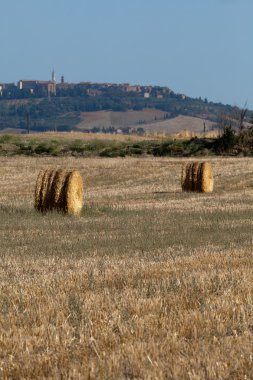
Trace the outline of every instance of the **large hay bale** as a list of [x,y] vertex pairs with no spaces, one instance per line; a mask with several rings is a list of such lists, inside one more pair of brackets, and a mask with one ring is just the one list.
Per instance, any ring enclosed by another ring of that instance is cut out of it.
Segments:
[[214,182],[213,177],[213,172],[211,164],[208,162],[201,162],[195,161],[197,162],[192,162],[187,164],[183,166],[182,171],[182,191],[188,191],[209,192],[213,192],[213,186]]
[[211,163],[207,162],[203,162],[202,164],[201,162],[201,170],[200,168],[201,174],[201,182],[200,189],[199,191],[207,193],[212,192],[213,192],[214,181],[213,176],[213,171]]
[[182,173],[182,187],[183,191],[197,191],[197,180],[198,172],[199,162],[192,162],[183,166]]
[[81,176],[79,172],[75,170],[68,174],[66,186],[66,208],[67,212],[75,215],[80,213],[83,205],[83,181]]
[[70,214],[76,215],[80,214],[83,204],[83,181],[79,172],[75,170],[71,171],[61,170],[63,169],[55,170],[47,169],[40,171],[38,176],[35,189],[35,208],[39,211],[44,212],[52,210],[55,210]]
[[51,169],[47,169],[45,170],[41,170],[38,176],[35,189],[35,208],[38,210],[44,212],[47,207],[47,201],[49,188],[48,184],[50,181],[51,176],[53,171]]
[[68,173],[66,170],[60,169],[56,171],[53,184],[52,185],[52,191],[51,189],[52,195],[52,202],[57,208],[66,212],[66,192],[65,190],[66,186],[65,184]]
[[47,174],[45,176],[42,191],[42,201],[41,199],[42,207],[41,205],[42,211],[45,211],[53,209],[52,191],[52,187],[54,180],[55,175],[55,171],[53,170],[48,170]]

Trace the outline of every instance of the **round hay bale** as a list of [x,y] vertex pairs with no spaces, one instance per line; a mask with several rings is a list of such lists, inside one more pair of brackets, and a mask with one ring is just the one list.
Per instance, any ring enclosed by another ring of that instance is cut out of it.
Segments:
[[52,195],[52,191],[54,180],[56,173],[54,170],[51,170],[47,178],[46,190],[45,193],[43,201],[43,211],[48,211],[53,209],[54,207],[54,205]]
[[185,191],[192,191],[196,190],[196,186],[195,181],[197,177],[197,172],[199,163],[197,162],[190,162],[183,166],[182,173],[182,190]]
[[71,171],[46,169],[41,171],[38,176],[35,189],[35,208],[39,211],[44,212],[52,210],[55,210],[75,215],[79,215],[83,205],[83,181],[79,172],[75,170]]
[[35,190],[35,208],[39,211],[40,211],[44,212],[46,207],[46,199],[48,195],[48,182],[50,177],[52,173],[51,169],[40,170],[36,183]]
[[214,182],[213,177],[213,172],[211,164],[208,162],[200,162],[196,161],[194,162],[190,162],[183,166],[182,171],[182,177],[181,182],[183,191],[190,191],[205,192],[205,193],[213,191],[213,186]]
[[201,184],[199,192],[200,191],[206,193],[214,192],[213,191],[214,182],[213,175],[213,171],[211,163],[207,162],[203,162],[202,164],[201,162]]
[[55,209],[61,210],[65,212],[66,210],[66,205],[65,188],[65,184],[68,173],[66,170],[60,169],[56,171],[56,172],[52,186],[51,193],[52,191],[52,202],[53,204]]
[[71,214],[77,215],[80,214],[81,210],[83,206],[83,181],[81,176],[79,172],[75,170],[71,172],[70,172],[67,178],[66,189],[66,211]]
[[49,207],[49,203],[48,199],[50,196],[50,190],[51,190],[50,186],[51,178],[53,174],[53,170],[51,169],[46,169],[42,180],[41,195],[41,211],[44,212],[48,211],[50,209]]

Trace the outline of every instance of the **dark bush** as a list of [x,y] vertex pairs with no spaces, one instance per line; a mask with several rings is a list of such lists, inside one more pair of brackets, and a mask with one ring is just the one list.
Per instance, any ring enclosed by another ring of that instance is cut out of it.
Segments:
[[235,135],[235,131],[233,130],[231,126],[225,128],[222,136],[216,140],[214,147],[215,147],[215,151],[218,153],[229,153],[235,146],[238,141],[238,137]]

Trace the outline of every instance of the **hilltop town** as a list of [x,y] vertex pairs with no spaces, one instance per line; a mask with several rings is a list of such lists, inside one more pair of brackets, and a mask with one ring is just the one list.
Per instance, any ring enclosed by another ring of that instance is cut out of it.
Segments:
[[196,135],[204,130],[212,132],[217,126],[220,115],[231,115],[236,107],[219,103],[210,102],[206,99],[189,97],[184,94],[174,92],[171,88],[164,86],[139,85],[108,83],[81,82],[77,83],[66,82],[63,75],[58,83],[53,69],[50,80],[28,80],[22,79],[15,83],[0,83],[0,131],[10,131],[24,132],[28,130],[38,131],[72,131],[114,133],[128,134],[161,133],[166,134],[177,133],[183,130],[190,131],[190,135]]
[[[133,93],[138,96],[147,99],[151,97],[154,97],[158,99],[162,99],[167,96],[171,96],[175,93],[168,87],[152,86],[131,85],[128,83],[119,84],[111,83],[101,83],[85,82],[73,83],[65,82],[63,74],[59,83],[56,82],[55,73],[53,69],[50,80],[23,80],[25,79],[20,80],[16,83],[0,83],[0,99],[31,98],[47,98],[54,97],[86,95],[92,97],[100,96],[109,90],[124,93]],[[186,99],[186,95],[182,94],[176,94],[182,99]]]

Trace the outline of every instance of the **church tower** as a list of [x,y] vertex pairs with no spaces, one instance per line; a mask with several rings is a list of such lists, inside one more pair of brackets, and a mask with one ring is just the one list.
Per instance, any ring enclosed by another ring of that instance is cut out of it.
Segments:
[[56,82],[54,69],[53,68],[52,73],[51,81],[48,82],[48,89],[47,91],[48,95],[49,100],[51,96],[52,95],[56,96]]
[[56,80],[54,68],[53,67],[52,74],[52,82],[55,82],[56,84]]

